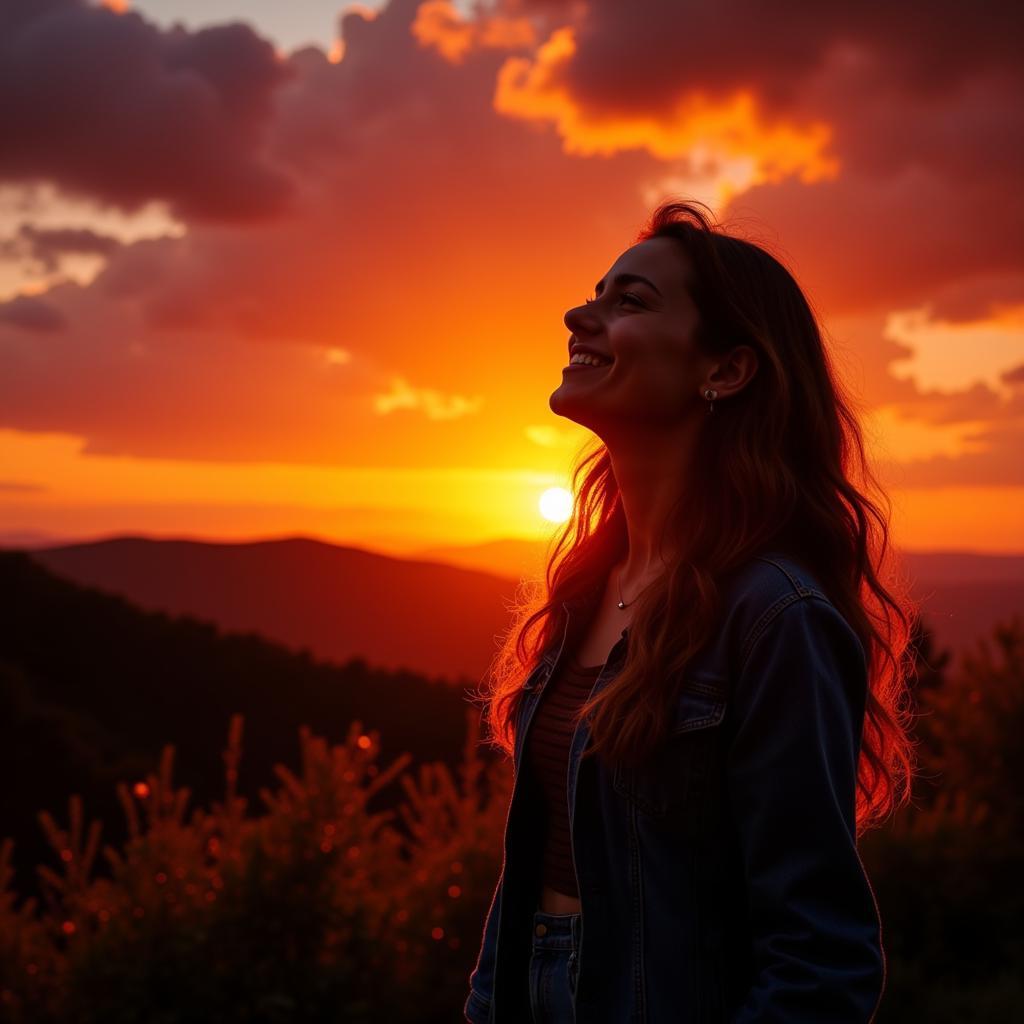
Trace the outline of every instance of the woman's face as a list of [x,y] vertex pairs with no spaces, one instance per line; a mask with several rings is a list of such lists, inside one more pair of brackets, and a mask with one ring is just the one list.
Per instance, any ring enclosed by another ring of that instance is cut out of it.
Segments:
[[678,242],[669,238],[652,238],[637,244],[622,253],[595,288],[593,299],[569,310],[563,320],[570,331],[569,350],[579,344],[612,360],[608,366],[565,366],[561,383],[548,400],[553,413],[573,419],[608,440],[609,435],[647,426],[658,430],[676,424],[707,408],[700,391],[715,360],[700,355],[693,338],[700,316],[686,289],[690,261]]

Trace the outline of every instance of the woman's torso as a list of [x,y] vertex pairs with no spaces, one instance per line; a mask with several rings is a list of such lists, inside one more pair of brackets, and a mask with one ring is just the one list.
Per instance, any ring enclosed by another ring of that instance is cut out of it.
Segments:
[[[603,665],[611,649],[619,639],[623,629],[630,625],[632,616],[632,600],[624,610],[618,607],[618,596],[614,583],[614,572],[608,576],[604,593],[575,650],[569,655],[581,667]],[[581,904],[579,898],[557,890],[548,885],[542,885],[540,897],[540,908],[547,913],[558,914],[579,913]]]

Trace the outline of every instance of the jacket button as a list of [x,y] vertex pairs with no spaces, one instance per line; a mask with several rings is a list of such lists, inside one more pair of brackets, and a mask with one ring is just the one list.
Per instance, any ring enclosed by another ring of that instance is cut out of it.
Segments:
[[535,930],[537,936],[544,936],[547,931],[546,925],[542,924],[538,924]]

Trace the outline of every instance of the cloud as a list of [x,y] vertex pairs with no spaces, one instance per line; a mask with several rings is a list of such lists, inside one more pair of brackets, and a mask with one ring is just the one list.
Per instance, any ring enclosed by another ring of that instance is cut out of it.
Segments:
[[892,96],[945,100],[980,72],[1021,76],[1018,42],[1024,23],[1021,7],[1004,1],[987,5],[984,18],[955,0],[908,0],[898,5],[850,5],[838,2],[809,5],[799,0],[780,0],[768,10],[757,0],[732,0],[727,4],[681,4],[674,0],[643,0],[643,4],[624,4],[616,0],[500,0],[496,8],[507,15],[540,18],[549,26],[572,26],[575,43],[573,59],[559,69],[559,82],[581,107],[601,115],[668,115],[681,95],[697,88],[710,96],[727,96],[741,84],[755,91],[766,111],[774,115],[812,106],[816,96],[805,91],[837,57],[855,70],[871,69]]
[[710,97],[702,88],[679,94],[670,109],[592,109],[581,106],[564,80],[577,52],[576,34],[570,25],[557,29],[538,49],[534,58],[510,57],[499,73],[495,101],[496,109],[507,116],[555,122],[568,154],[603,155],[631,149],[645,149],[660,159],[682,158],[697,144],[707,147],[717,160],[748,158],[754,167],[753,180],[775,180],[796,174],[803,182],[836,176],[839,165],[825,152],[832,132],[824,121],[766,123],[753,93],[738,86],[729,96]]
[[6,323],[26,331],[45,333],[63,330],[67,325],[66,318],[59,308],[46,301],[27,295],[20,295],[0,304],[0,323]]
[[288,77],[288,69],[269,43],[241,22],[190,32],[178,25],[164,32],[131,11],[122,13],[76,0],[5,0],[0,19],[0,176],[7,181],[52,180],[72,194],[86,194],[131,211],[154,199],[166,199],[173,214],[191,220],[246,221],[283,213],[293,185],[262,153],[263,134],[271,117],[273,94]]
[[41,494],[51,490],[48,486],[37,482],[9,480],[0,479],[0,492],[7,494]]
[[475,413],[483,406],[483,396],[468,397],[457,395],[446,396],[432,389],[412,387],[404,378],[396,378],[392,383],[390,392],[374,395],[374,410],[381,415],[388,415],[397,410],[422,409],[430,420],[451,420]]
[[39,273],[55,272],[59,265],[59,257],[67,253],[92,254],[108,257],[121,243],[119,239],[100,233],[89,228],[38,228],[30,223],[23,223],[14,237],[0,240],[0,256],[10,259],[20,259],[34,263]]
[[412,33],[422,46],[434,48],[452,63],[459,64],[468,52],[477,48],[510,49],[533,46],[536,41],[536,28],[529,19],[507,17],[484,11],[476,18],[468,19],[463,17],[450,0],[423,0],[417,10],[411,26]]

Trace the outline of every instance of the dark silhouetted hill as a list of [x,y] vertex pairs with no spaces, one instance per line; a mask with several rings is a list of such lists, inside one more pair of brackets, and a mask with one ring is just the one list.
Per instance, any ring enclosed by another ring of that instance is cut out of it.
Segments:
[[479,682],[496,652],[499,635],[509,627],[508,602],[514,595],[515,581],[478,568],[468,569],[437,562],[410,560],[306,538],[230,543],[122,537],[93,542],[34,548],[29,554],[52,571],[84,585],[123,595],[141,608],[196,616],[230,630],[253,631],[292,648],[307,648],[317,657],[341,662],[359,656],[372,665],[434,676],[468,676]]
[[[522,576],[542,576],[547,543],[511,539],[461,547],[433,547],[402,558],[305,538],[230,544],[124,537],[32,549],[29,553],[53,571],[74,581],[123,595],[143,608],[198,616],[226,629],[252,631],[292,647],[306,647],[317,657],[341,661],[358,656],[379,667],[403,667],[427,675],[465,675],[481,680],[502,636],[510,624],[509,605]],[[939,645],[958,652],[989,633],[998,619],[1024,609],[1024,555],[905,551],[914,597],[921,600]]]
[[223,796],[223,752],[231,713],[245,715],[240,791],[258,806],[258,788],[272,783],[274,763],[294,764],[298,753],[298,727],[305,724],[331,742],[341,742],[353,718],[380,732],[382,765],[408,751],[415,761],[459,762],[465,741],[467,714],[478,714],[464,692],[479,681],[466,677],[446,683],[407,672],[372,667],[359,657],[343,664],[323,663],[252,634],[230,633],[195,618],[142,610],[123,598],[85,587],[54,575],[25,552],[0,551],[0,775],[4,780],[0,817],[0,836],[14,836],[19,888],[27,892],[26,866],[47,859],[47,849],[34,815],[42,808],[65,817],[69,793],[82,794],[87,815],[104,819],[104,841],[124,834],[123,814],[115,794],[116,781],[132,782],[155,768],[163,744],[177,746],[178,779],[202,803]]

